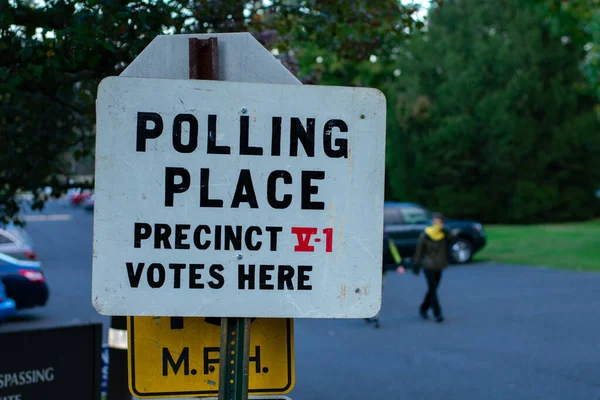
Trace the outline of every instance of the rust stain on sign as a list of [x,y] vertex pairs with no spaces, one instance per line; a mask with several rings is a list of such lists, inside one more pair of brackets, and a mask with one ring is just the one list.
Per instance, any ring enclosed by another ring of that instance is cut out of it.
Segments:
[[346,296],[347,288],[346,284],[343,284],[341,287],[339,299],[343,302],[344,301]]

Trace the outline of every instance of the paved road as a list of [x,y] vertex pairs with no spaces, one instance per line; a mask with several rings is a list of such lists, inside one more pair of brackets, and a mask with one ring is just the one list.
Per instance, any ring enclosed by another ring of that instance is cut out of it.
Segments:
[[425,288],[424,280],[409,276],[390,276],[386,281],[381,330],[368,329],[357,321],[306,321],[297,332],[297,399],[307,400],[331,398],[342,399],[524,399],[600,399],[600,299],[599,295],[600,274],[588,274],[553,270],[487,264],[452,269],[445,275],[440,292],[447,319],[443,325],[422,321],[416,314],[418,301]]
[[64,325],[75,323],[94,322],[108,323],[108,318],[98,315],[91,304],[91,275],[93,214],[80,208],[74,208],[62,202],[57,202],[48,205],[42,213],[31,213],[26,230],[34,240],[37,253],[44,269],[50,289],[50,299],[46,307],[21,312],[17,320],[10,323],[0,324],[0,331]]
[[[296,320],[296,387],[289,395],[293,400],[436,399],[470,399],[561,400],[565,399],[600,400],[600,274],[562,271],[540,268],[486,264],[465,267],[454,267],[444,275],[440,293],[447,321],[440,325],[418,319],[416,309],[425,289],[424,277],[392,275],[386,276],[381,329],[375,329],[361,320]],[[107,322],[107,318],[97,315],[90,303],[92,215],[82,210],[53,204],[45,213],[70,215],[58,221],[31,221],[28,230],[36,242],[52,289],[51,300],[47,307],[22,314],[20,318],[0,326],[0,331],[90,321]]]

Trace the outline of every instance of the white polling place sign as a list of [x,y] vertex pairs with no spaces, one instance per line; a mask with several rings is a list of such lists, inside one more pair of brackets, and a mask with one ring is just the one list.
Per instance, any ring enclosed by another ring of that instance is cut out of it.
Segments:
[[375,89],[183,80],[109,77],[100,84],[97,102],[96,169],[92,302],[99,313],[107,315],[308,318],[360,318],[374,315],[380,309],[381,299],[386,101],[384,95]]

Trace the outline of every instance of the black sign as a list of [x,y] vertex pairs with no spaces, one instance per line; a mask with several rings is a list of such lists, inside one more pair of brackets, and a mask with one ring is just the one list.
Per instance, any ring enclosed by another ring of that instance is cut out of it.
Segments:
[[101,324],[15,332],[0,334],[0,400],[43,400],[58,399],[63,400],[100,399],[102,331]]

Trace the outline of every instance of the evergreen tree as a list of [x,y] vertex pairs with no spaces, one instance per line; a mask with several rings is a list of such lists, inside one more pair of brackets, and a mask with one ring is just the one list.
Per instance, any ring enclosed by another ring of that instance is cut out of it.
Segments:
[[403,51],[398,67],[401,73],[392,93],[397,100],[396,119],[389,128],[388,163],[393,198],[417,201],[455,217],[474,218],[488,222],[525,222],[585,219],[598,214],[598,201],[593,195],[600,181],[600,124],[594,111],[595,97],[579,68],[585,50],[553,32],[540,9],[516,0],[453,0],[431,10],[426,33],[414,35]]

